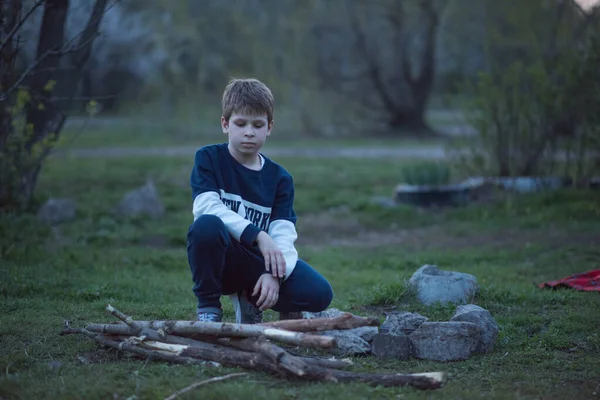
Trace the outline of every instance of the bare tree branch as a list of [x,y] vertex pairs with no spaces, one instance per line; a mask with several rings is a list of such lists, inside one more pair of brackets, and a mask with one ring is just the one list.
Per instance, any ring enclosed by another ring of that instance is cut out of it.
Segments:
[[[80,64],[82,59],[87,59],[91,50],[88,46],[99,36],[98,27],[104,14],[119,3],[121,0],[116,0],[108,7],[106,7],[108,0],[98,0],[95,4],[94,9],[86,26],[86,28],[73,37],[58,50],[49,50],[44,53],[28,66],[27,68],[9,89],[0,97],[0,101],[6,101],[11,93],[19,87],[24,80],[33,75],[45,72],[53,72],[64,69],[76,69],[80,68],[78,64],[65,68],[52,67],[46,68],[36,69],[46,58],[51,56],[60,57],[70,54],[78,53],[84,50],[88,50],[88,55],[84,58],[80,55],[76,61]],[[78,44],[74,46],[74,42],[81,36],[83,36]],[[48,0],[39,0],[38,2],[41,4]],[[27,16],[28,18],[33,11],[30,11]]]
[[[72,40],[66,44],[59,50],[49,50],[32,62],[28,67],[8,90],[0,97],[0,101],[4,101],[8,99],[9,95],[17,89],[26,78],[32,75],[36,67],[45,60],[48,56],[58,56],[58,57],[77,52],[83,49],[91,43],[99,34],[97,34],[85,42],[78,45],[70,47]],[[60,69],[55,67],[54,67],[44,68],[44,71],[55,71]],[[43,70],[37,70],[35,73],[39,73]]]
[[396,109],[396,105],[393,99],[387,91],[386,86],[382,78],[382,74],[377,64],[375,56],[371,55],[367,47],[365,35],[360,26],[358,19],[354,10],[350,9],[349,12],[352,26],[357,39],[357,44],[359,49],[363,54],[368,66],[368,73],[371,80],[381,98],[383,105],[390,113],[394,113]]
[[33,13],[38,8],[47,0],[38,0],[26,14],[19,21],[7,35],[5,39],[0,45],[0,53],[7,44],[11,41],[13,37]]

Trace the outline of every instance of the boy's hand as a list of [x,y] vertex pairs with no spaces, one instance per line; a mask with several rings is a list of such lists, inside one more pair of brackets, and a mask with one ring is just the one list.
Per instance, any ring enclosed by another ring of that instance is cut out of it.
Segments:
[[273,277],[283,278],[285,276],[286,264],[283,254],[275,242],[265,231],[261,231],[257,237],[257,244],[265,260],[265,265],[266,271],[271,272]]
[[260,292],[260,296],[257,301],[257,305],[261,311],[263,311],[272,307],[277,303],[279,294],[279,282],[277,278],[269,274],[262,274],[258,280],[255,286],[253,291],[252,296],[256,296]]

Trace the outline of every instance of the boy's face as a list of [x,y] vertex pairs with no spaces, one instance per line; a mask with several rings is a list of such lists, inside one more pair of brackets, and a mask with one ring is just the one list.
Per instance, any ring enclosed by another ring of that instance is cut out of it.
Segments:
[[269,123],[266,114],[258,115],[233,113],[228,121],[223,117],[221,119],[222,128],[224,133],[228,135],[230,145],[241,154],[248,154],[257,153],[263,145],[267,137],[271,132],[273,121]]

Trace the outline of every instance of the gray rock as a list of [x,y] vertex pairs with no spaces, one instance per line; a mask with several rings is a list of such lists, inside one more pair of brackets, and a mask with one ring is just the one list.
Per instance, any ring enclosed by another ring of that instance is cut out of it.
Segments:
[[471,304],[458,306],[454,315],[449,321],[459,321],[475,323],[480,329],[480,333],[478,345],[475,352],[486,353],[493,350],[496,342],[499,331],[499,328],[495,320],[489,312],[483,308],[473,304]]
[[443,361],[466,360],[476,349],[479,342],[480,331],[477,325],[469,322],[454,322],[427,322],[423,324],[409,336],[412,342],[413,348],[413,354],[416,358],[428,360]]
[[[342,330],[332,330],[320,332],[319,334],[336,338],[337,346],[332,352],[337,355],[352,355],[365,354],[370,351],[370,343],[378,332],[378,327],[367,326],[352,329]],[[317,313],[303,312],[304,319],[325,318],[332,318],[340,316],[344,313],[336,308],[331,308]]]
[[342,330],[338,330],[324,331],[325,335],[330,332],[341,333],[345,332],[351,335],[357,336],[366,341],[367,342],[371,342],[375,336],[379,333],[378,327],[368,326],[360,327],[352,329]]
[[141,215],[146,215],[155,218],[164,214],[165,210],[154,183],[150,180],[146,185],[128,192],[119,203],[116,208],[117,215],[118,214],[129,217],[135,217]]
[[370,344],[364,339],[358,335],[353,333],[352,330],[333,330],[320,333],[322,335],[336,338],[336,347],[330,350],[334,355],[341,356],[348,356],[368,354],[370,352],[371,348]]
[[330,308],[320,312],[315,313],[307,312],[303,312],[303,318],[306,319],[327,318],[334,318],[339,316],[343,314],[343,312],[338,309],[334,308]]
[[424,323],[428,321],[428,318],[417,313],[413,313],[405,311],[387,313],[386,318],[379,331],[382,333],[386,333],[394,335],[408,335],[411,333]]
[[412,352],[412,343],[409,337],[405,335],[396,335],[379,333],[374,338],[371,344],[371,354],[379,358],[393,358],[401,360],[408,360]]
[[76,204],[73,200],[64,198],[66,199],[50,199],[40,207],[37,213],[37,218],[52,225],[54,225],[72,220],[76,217]]
[[448,303],[463,304],[469,302],[473,296],[478,292],[478,286],[475,276],[465,273],[440,270],[436,265],[424,265],[415,272],[409,281],[409,286],[416,294],[418,300],[425,305],[431,305],[438,302],[443,303]]

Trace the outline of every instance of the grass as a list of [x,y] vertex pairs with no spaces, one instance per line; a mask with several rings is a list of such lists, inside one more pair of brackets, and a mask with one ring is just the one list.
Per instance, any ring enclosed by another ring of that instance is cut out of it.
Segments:
[[[443,211],[420,211],[407,207],[383,208],[370,202],[371,197],[388,195],[400,177],[400,168],[411,160],[357,160],[278,158],[295,176],[300,235],[312,235],[319,242],[321,233],[302,221],[331,214],[358,221],[360,229],[387,235],[435,227],[437,234],[421,238],[419,245],[332,246],[321,240],[321,246],[299,246],[299,253],[331,281],[336,295],[332,306],[359,314],[381,316],[386,309],[418,311],[432,320],[448,320],[455,307],[423,307],[408,295],[405,282],[418,267],[427,263],[476,275],[481,289],[474,302],[489,310],[501,328],[495,351],[459,362],[441,363],[420,360],[398,361],[356,358],[353,369],[362,371],[447,372],[449,381],[441,390],[421,392],[406,388],[371,387],[361,384],[333,384],[285,382],[257,372],[240,379],[218,383],[195,390],[181,398],[234,398],[251,396],[258,398],[351,398],[592,398],[600,381],[600,296],[596,293],[540,289],[535,284],[599,267],[600,251],[597,239],[600,228],[600,196],[598,192],[566,191],[506,198],[496,202]],[[100,347],[84,337],[58,336],[65,318],[75,326],[114,320],[103,311],[107,302],[140,319],[193,319],[194,302],[185,250],[185,233],[191,220],[189,184],[190,158],[67,159],[52,158],[40,179],[40,201],[47,197],[70,197],[78,201],[77,219],[50,229],[31,216],[1,216],[0,221],[0,397],[6,399],[52,398],[162,398],[196,381],[233,371],[141,360]],[[114,206],[126,191],[143,184],[148,177],[153,177],[166,208],[166,215],[158,219],[122,219],[112,213]],[[225,299],[225,319],[234,318],[230,304]],[[501,233],[511,231],[514,235],[504,239]],[[150,239],[161,237],[160,246]],[[481,237],[491,238],[482,245]],[[331,223],[344,224],[343,218]]]
[[[148,147],[149,142],[154,147],[177,146],[189,146],[193,147],[206,143],[217,141],[223,138],[217,117],[211,122],[205,114],[179,119],[170,119],[169,122],[155,117],[121,117],[101,116],[87,121],[87,117],[71,118],[61,134],[62,148],[135,147]],[[446,144],[449,140],[445,137],[417,139],[418,138],[378,137],[349,136],[344,138],[314,137],[307,133],[297,136],[303,127],[286,126],[285,122],[277,123],[268,144],[269,148],[282,146],[299,148],[316,147],[410,147],[439,146]],[[465,125],[455,110],[431,110],[425,118],[435,128],[443,128],[449,125]],[[214,110],[214,115],[218,115],[218,110]]]
[[[226,137],[222,135],[218,125],[208,126],[203,129],[196,126],[192,128],[185,127],[185,129],[154,125],[151,126],[120,124],[115,126],[92,125],[83,129],[78,125],[72,125],[65,129],[62,135],[62,142],[60,147],[65,149],[80,148],[87,149],[91,148],[120,147],[130,148],[135,147],[147,147],[148,142],[152,143],[152,147],[195,147],[221,140],[225,141]],[[267,145],[276,148],[284,146],[293,148],[376,147],[422,147],[443,145],[448,141],[443,138],[432,138],[418,139],[393,137],[363,138],[357,136],[338,138],[280,135],[275,130]]]

